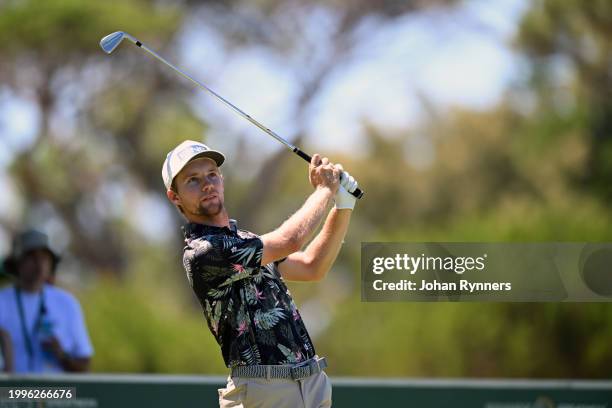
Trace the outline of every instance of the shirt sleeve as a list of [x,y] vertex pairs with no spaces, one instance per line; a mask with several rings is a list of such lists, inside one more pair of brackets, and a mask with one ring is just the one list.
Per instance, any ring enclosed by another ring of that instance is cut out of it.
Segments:
[[93,347],[89,337],[81,307],[77,299],[73,299],[73,332],[74,340],[73,347],[69,354],[73,357],[78,358],[87,358],[93,356]]
[[227,275],[239,272],[250,272],[258,270],[261,265],[261,261],[263,249],[263,243],[259,236],[253,234],[247,237],[220,235],[205,236],[190,241],[184,252],[184,266],[189,274],[199,270],[207,275]]

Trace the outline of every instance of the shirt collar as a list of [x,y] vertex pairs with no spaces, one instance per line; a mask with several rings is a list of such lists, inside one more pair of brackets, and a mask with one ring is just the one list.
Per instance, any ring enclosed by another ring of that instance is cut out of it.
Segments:
[[222,232],[226,232],[237,233],[237,223],[235,219],[230,219],[229,222],[230,225],[229,228],[225,226],[221,227],[209,225],[190,222],[186,224],[182,227],[185,238],[192,236],[200,236],[206,234],[217,234]]

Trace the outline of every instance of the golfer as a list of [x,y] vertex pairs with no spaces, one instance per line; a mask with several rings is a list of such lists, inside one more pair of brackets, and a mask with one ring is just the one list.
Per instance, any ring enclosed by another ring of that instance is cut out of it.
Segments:
[[[315,281],[324,278],[337,256],[348,227],[355,199],[349,192],[357,189],[357,182],[338,165],[315,153],[309,167],[309,179],[314,189],[301,208],[274,231],[261,236],[238,228],[235,220],[230,219],[224,205],[224,181],[220,169],[225,156],[201,143],[187,140],[169,152],[163,165],[162,174],[168,198],[189,222],[183,227],[185,238],[183,262],[189,282],[202,306],[209,328],[220,346],[225,363],[231,369],[226,388],[218,390],[220,407],[331,407],[331,383],[323,370],[327,365],[326,359],[318,356],[304,323],[284,281]],[[306,248],[302,249],[327,213],[323,227]],[[334,201],[334,208],[327,210]]]

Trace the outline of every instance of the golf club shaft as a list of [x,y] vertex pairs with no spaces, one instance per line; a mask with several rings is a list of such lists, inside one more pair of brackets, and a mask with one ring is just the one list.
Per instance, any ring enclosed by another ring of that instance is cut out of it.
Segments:
[[[306,153],[283,138],[270,129],[259,122],[205,85],[196,80],[182,70],[175,66],[135,38],[128,35],[126,35],[133,43],[148,53],[174,70],[186,79],[208,92],[235,112],[275,139],[283,144],[300,157],[309,163],[311,162],[311,156]],[[351,193],[354,196],[359,199],[363,196],[364,192],[358,188]]]

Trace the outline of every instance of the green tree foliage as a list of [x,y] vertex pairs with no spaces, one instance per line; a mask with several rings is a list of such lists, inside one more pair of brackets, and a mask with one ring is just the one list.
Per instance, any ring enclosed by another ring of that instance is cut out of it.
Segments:
[[[560,136],[571,126],[579,125],[587,143],[586,169],[576,180],[608,200],[612,197],[611,179],[612,175],[612,103],[609,96],[612,91],[612,76],[610,72],[610,60],[612,56],[612,5],[609,1],[601,0],[587,2],[554,0],[541,0],[535,2],[522,21],[516,41],[517,47],[531,58],[533,65],[534,89],[537,93],[543,109],[556,114],[560,123],[566,123],[565,129],[553,136]],[[558,73],[563,70],[567,72],[567,79]],[[562,117],[571,118],[568,124]]]
[[[57,218],[72,238],[70,251],[90,267],[119,273],[127,261],[125,241],[129,239],[129,228],[122,229],[117,226],[127,223],[112,209],[122,197],[108,193],[109,183],[129,183],[138,185],[142,174],[152,174],[152,165],[148,166],[146,160],[132,160],[136,152],[148,159],[155,145],[159,153],[165,149],[159,143],[142,146],[152,132],[147,133],[145,124],[160,124],[161,119],[174,120],[178,129],[188,127],[191,117],[179,103],[160,115],[161,106],[146,92],[165,87],[153,69],[141,68],[141,88],[135,87],[132,92],[118,90],[125,84],[115,81],[122,76],[102,67],[103,55],[97,45],[101,37],[114,29],[140,32],[142,38],[168,39],[180,25],[181,15],[177,8],[140,1],[85,2],[69,0],[45,1],[9,1],[0,6],[0,34],[4,40],[0,44],[0,80],[11,94],[31,100],[40,117],[39,130],[27,147],[15,153],[10,170],[12,179],[23,198],[22,221],[32,220],[34,213],[42,213],[42,218]],[[71,127],[64,128],[61,108],[72,105]],[[114,69],[121,71],[134,63],[128,57],[114,60]],[[20,220],[1,220],[6,229],[14,231],[20,227]],[[106,113],[114,108],[114,114],[99,127]],[[124,193],[123,206],[129,206],[130,196]],[[159,120],[145,122],[151,116]],[[154,173],[159,173],[157,161]],[[152,184],[152,177],[144,179]]]
[[138,284],[127,284],[119,285],[115,282],[102,280],[98,282],[95,289],[81,292],[81,300],[95,351],[92,370],[100,372],[123,372],[192,373],[197,374],[209,372],[220,373],[224,371],[224,363],[214,338],[208,334],[201,314],[195,313],[187,314],[169,298],[168,292],[145,290]]
[[[500,104],[479,113],[460,108],[435,113],[418,126],[394,134],[368,126],[368,149],[360,155],[325,152],[352,172],[368,193],[357,205],[348,238],[337,264],[323,283],[290,286],[315,338],[318,353],[330,357],[332,374],[357,375],[564,377],[590,378],[610,376],[607,362],[612,360],[610,306],[603,304],[368,304],[359,302],[359,242],[368,241],[609,241],[612,237],[612,214],[610,210],[611,143],[610,60],[612,7],[609,1],[540,0],[532,3],[521,23],[514,46],[529,59],[530,78],[509,91]],[[96,350],[95,371],[225,373],[219,351],[185,282],[180,259],[181,242],[178,227],[166,233],[174,240],[159,241],[138,224],[159,222],[138,208],[142,200],[166,205],[158,169],[167,151],[186,137],[204,139],[209,126],[195,113],[191,101],[192,89],[142,54],[119,49],[109,58],[96,45],[102,36],[118,28],[133,33],[165,55],[176,56],[172,49],[188,17],[204,16],[233,52],[259,47],[294,67],[298,88],[293,105],[297,130],[294,142],[315,151],[305,140],[309,111],[340,69],[358,61],[356,33],[365,21],[376,29],[425,8],[454,6],[454,1],[257,2],[183,2],[180,8],[171,2],[46,0],[42,1],[4,1],[0,7],[0,36],[8,41],[0,42],[0,90],[29,100],[40,114],[40,127],[32,142],[11,150],[9,171],[23,205],[18,219],[0,219],[3,231],[11,232],[30,220],[58,219],[68,236],[67,259],[90,284],[79,292]],[[300,205],[310,189],[303,164],[282,151],[257,164],[251,153],[237,149],[234,163],[256,164],[259,172],[243,179],[237,170],[225,168],[229,213],[257,232],[273,228]],[[322,53],[318,54],[320,39],[307,24],[321,7],[336,17]],[[75,107],[68,121],[62,114],[65,105]]]
[[68,62],[79,63],[85,57],[98,51],[91,47],[101,39],[100,34],[108,32],[110,27],[121,27],[125,30],[142,33],[143,40],[154,36],[159,38],[172,32],[179,22],[180,9],[166,5],[155,6],[153,2],[142,0],[121,1],[115,0],[100,2],[84,2],[77,0],[53,0],[31,1],[8,0],[1,5],[0,34],[4,40],[0,46],[3,56],[15,58],[33,52],[38,63],[46,65],[64,65]]

